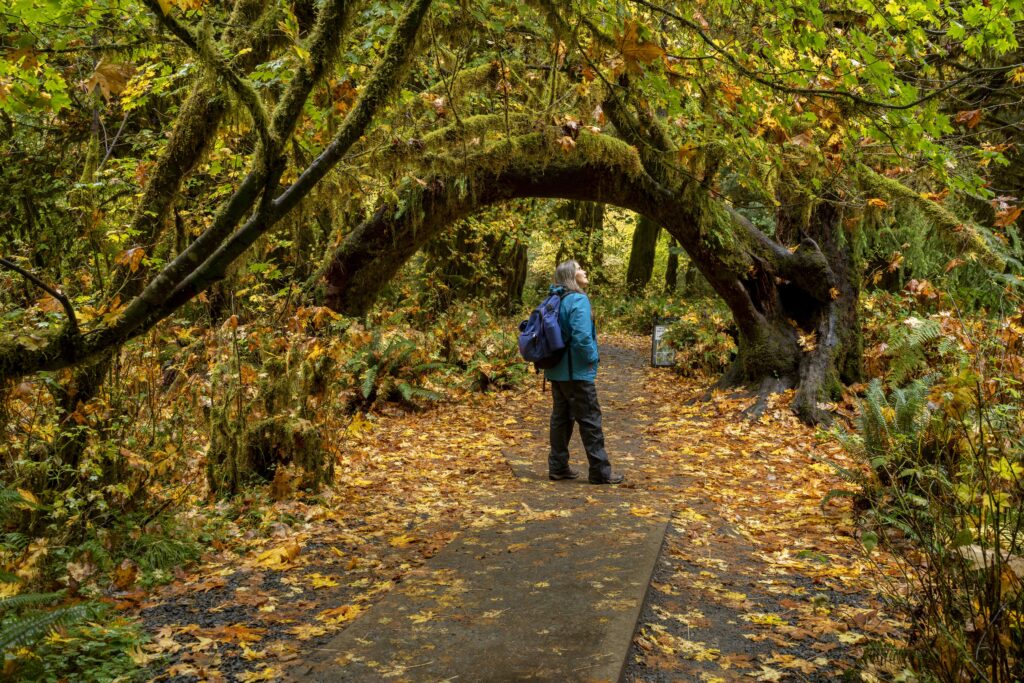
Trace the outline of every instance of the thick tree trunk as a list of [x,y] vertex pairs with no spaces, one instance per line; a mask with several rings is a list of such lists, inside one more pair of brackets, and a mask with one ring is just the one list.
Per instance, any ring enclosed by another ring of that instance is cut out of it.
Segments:
[[650,281],[653,272],[657,243],[661,228],[657,223],[643,216],[639,216],[633,235],[631,250],[626,273],[626,284],[628,293],[632,296],[640,296]]

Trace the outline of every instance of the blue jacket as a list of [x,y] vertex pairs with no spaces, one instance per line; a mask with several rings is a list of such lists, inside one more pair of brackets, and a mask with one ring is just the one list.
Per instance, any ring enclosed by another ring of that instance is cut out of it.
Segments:
[[[549,294],[563,294],[559,312],[559,320],[562,330],[563,338],[569,338],[569,348],[558,365],[545,371],[545,378],[550,381],[565,381],[572,380],[593,382],[596,378],[599,360],[595,325],[589,299],[585,294],[565,290],[564,287],[551,285]],[[568,373],[571,356],[572,376]]]

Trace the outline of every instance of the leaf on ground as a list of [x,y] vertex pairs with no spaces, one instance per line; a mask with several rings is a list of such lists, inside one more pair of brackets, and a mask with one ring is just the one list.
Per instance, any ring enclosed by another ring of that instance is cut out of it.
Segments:
[[273,548],[265,551],[256,557],[255,563],[259,566],[271,569],[280,570],[288,568],[293,560],[299,555],[301,548],[297,542],[292,541],[284,545]]
[[332,624],[341,624],[355,619],[364,609],[357,605],[341,605],[343,606],[322,611],[316,619]]

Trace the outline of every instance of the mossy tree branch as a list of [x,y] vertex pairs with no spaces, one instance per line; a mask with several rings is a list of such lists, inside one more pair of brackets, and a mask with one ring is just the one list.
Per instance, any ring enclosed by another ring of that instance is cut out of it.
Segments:
[[[39,371],[62,368],[87,360],[144,332],[224,275],[228,266],[248,247],[301,201],[344,155],[354,142],[361,137],[374,116],[398,87],[411,60],[419,28],[432,0],[417,0],[400,18],[383,55],[356,104],[327,148],[285,192],[274,196],[285,161],[282,157],[254,168],[217,214],[211,227],[160,273],[111,325],[89,331],[78,345],[69,346],[56,339],[41,349],[29,349],[18,343],[0,349],[0,380]],[[302,107],[288,104],[297,101],[304,103],[314,83],[328,68],[338,43],[344,12],[327,12],[327,8],[341,8],[341,0],[337,0],[322,7],[323,29],[314,31],[311,42],[327,51],[328,58],[312,60],[308,76],[293,81],[292,86],[305,96],[284,96],[275,114],[274,127],[291,135]],[[254,215],[225,242],[228,236],[244,215],[256,205]]]
[[857,169],[862,183],[869,192],[892,201],[903,201],[911,203],[920,210],[936,229],[940,237],[954,248],[975,255],[986,265],[1001,272],[1006,266],[1006,261],[988,245],[976,226],[968,221],[963,221],[946,208],[894,179],[886,177],[862,164]]

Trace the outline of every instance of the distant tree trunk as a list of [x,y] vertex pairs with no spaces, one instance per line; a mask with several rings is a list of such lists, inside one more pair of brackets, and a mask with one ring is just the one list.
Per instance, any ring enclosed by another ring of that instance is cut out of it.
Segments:
[[640,216],[633,234],[631,251],[627,269],[626,280],[627,290],[631,296],[638,296],[643,292],[650,280],[653,272],[657,241],[660,234],[661,227],[655,222],[644,216]]
[[677,287],[678,267],[679,259],[678,254],[675,250],[679,249],[677,240],[673,237],[670,242],[670,246],[665,278],[665,293],[670,294],[674,293]]
[[501,269],[501,274],[504,286],[500,306],[509,313],[516,311],[522,304],[525,285],[528,273],[528,256],[527,245],[515,238],[511,244],[500,251],[501,258],[498,264]]
[[604,204],[592,202],[573,202],[576,206],[576,225],[583,238],[584,246],[582,257],[586,269],[591,272],[592,279],[599,279],[603,262],[603,230]]

